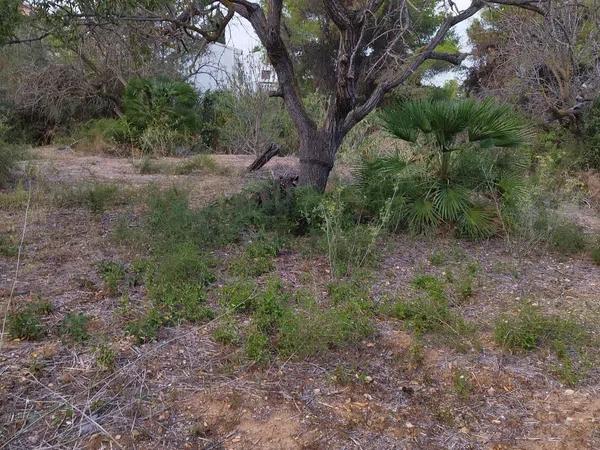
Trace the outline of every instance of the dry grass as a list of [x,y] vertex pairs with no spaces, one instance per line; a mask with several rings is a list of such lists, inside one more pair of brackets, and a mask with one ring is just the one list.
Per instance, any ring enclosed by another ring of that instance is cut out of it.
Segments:
[[[413,282],[416,275],[431,275],[443,281],[453,313],[476,325],[481,348],[461,353],[433,334],[416,335],[404,322],[380,314],[375,320],[375,334],[350,347],[338,348],[313,357],[276,359],[262,368],[246,358],[239,347],[217,343],[212,336],[221,318],[202,324],[163,328],[157,341],[138,346],[123,332],[127,319],[146,308],[144,286],[127,285],[128,297],[112,294],[105,286],[96,267],[100,261],[118,261],[128,266],[145,258],[145,250],[120,246],[109,238],[122,214],[126,214],[134,231],[140,212],[139,205],[115,204],[99,215],[92,215],[85,207],[48,205],[38,209],[35,203],[23,245],[22,271],[14,293],[14,305],[23,305],[38,296],[51,302],[55,310],[43,320],[49,334],[40,343],[6,339],[0,358],[0,448],[272,448],[542,448],[589,449],[600,447],[596,421],[600,414],[600,374],[595,364],[585,379],[572,389],[562,385],[553,371],[558,360],[544,350],[512,355],[493,343],[493,323],[504,311],[516,309],[526,297],[547,314],[572,313],[597,337],[600,330],[600,269],[582,256],[562,258],[539,251],[528,254],[512,252],[499,240],[480,243],[394,236],[381,249],[382,261],[374,275],[362,282],[378,306],[387,300],[421,295]],[[274,272],[290,291],[308,290],[321,306],[329,301],[327,258],[301,251],[302,239],[274,258]],[[145,185],[129,161],[71,157],[54,159],[53,179],[104,180],[99,173],[137,189]],[[241,188],[242,179],[223,176],[229,186],[220,190],[221,176],[199,174],[159,176],[167,185],[180,176],[193,188],[212,189],[205,197],[196,197],[197,205]],[[56,330],[70,311],[88,315],[91,340],[82,344],[63,341]],[[6,308],[14,278],[15,257],[0,256],[0,304]],[[15,234],[21,229],[24,209],[0,210],[0,231]],[[479,266],[469,298],[461,298],[460,279],[474,262]],[[225,247],[213,255],[226,261],[239,250]],[[105,364],[101,349],[114,351],[112,364]],[[207,301],[218,308],[217,292],[211,292]],[[224,284],[227,275],[218,271],[216,285]],[[239,316],[240,332],[250,316]]]

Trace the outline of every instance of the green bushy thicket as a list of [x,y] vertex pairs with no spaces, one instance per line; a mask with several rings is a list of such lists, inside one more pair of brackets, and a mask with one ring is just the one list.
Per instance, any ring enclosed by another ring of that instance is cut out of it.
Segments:
[[145,154],[162,155],[174,154],[184,148],[191,149],[201,129],[201,118],[199,114],[199,96],[192,86],[184,82],[164,78],[148,79],[137,78],[129,81],[122,98],[124,116],[119,118],[104,118],[92,120],[83,126],[80,132],[86,139],[87,146],[95,150],[105,151],[121,147],[128,149],[135,147]]

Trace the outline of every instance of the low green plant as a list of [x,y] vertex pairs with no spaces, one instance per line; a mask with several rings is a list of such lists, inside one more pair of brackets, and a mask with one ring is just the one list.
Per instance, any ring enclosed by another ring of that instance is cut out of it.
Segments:
[[7,186],[11,180],[11,177],[19,159],[19,154],[18,149],[14,146],[9,145],[2,140],[3,137],[0,131],[0,188]]
[[271,239],[259,236],[256,240],[250,242],[245,248],[242,254],[231,262],[230,269],[233,274],[240,276],[245,276],[256,277],[271,271],[275,268],[274,260],[281,248],[281,242],[276,238]]
[[111,371],[115,368],[117,354],[111,345],[105,343],[101,343],[96,349],[96,365],[102,370],[107,371]]
[[88,331],[89,321],[89,317],[82,313],[69,313],[64,318],[60,326],[60,333],[63,338],[71,342],[81,344],[87,341],[91,337]]
[[136,166],[140,174],[144,175],[151,174],[157,174],[166,172],[168,170],[164,164],[157,161],[148,156],[144,156]]
[[452,382],[453,388],[457,395],[465,401],[470,395],[472,391],[473,387],[468,372],[462,369],[458,368],[453,371],[452,376]]
[[255,282],[249,279],[237,279],[239,280],[234,280],[222,286],[219,290],[218,295],[220,303],[224,306],[235,311],[247,312],[255,310],[257,299],[259,294],[258,287]]
[[114,296],[119,293],[119,286],[124,280],[126,276],[126,270],[123,264],[115,261],[105,260],[107,261],[102,261],[97,265],[99,273],[105,285],[107,291],[109,295]]
[[512,315],[502,315],[497,321],[495,326],[494,335],[496,342],[503,347],[512,351],[531,351],[544,348],[554,352],[557,358],[558,362],[554,370],[561,380],[568,384],[575,384],[586,375],[588,362],[587,349],[591,342],[589,334],[573,320],[553,315],[544,315],[538,307],[525,302],[517,313]]
[[419,335],[426,333],[436,333],[445,335],[461,350],[467,344],[473,345],[471,338],[474,328],[455,312],[450,305],[446,296],[443,283],[435,277],[427,275],[419,275],[414,278],[412,285],[425,293],[413,299],[395,301],[387,311],[394,317],[405,321],[409,327]]
[[8,210],[13,209],[24,208],[27,203],[29,196],[28,191],[24,188],[23,183],[17,183],[14,189],[12,189],[0,192],[0,208]]
[[332,273],[337,276],[345,276],[356,270],[363,268],[373,263],[376,257],[376,246],[390,219],[392,199],[386,202],[378,215],[367,224],[357,223],[350,214],[346,200],[347,191],[338,189],[329,195],[321,198],[320,202],[310,211],[304,210],[306,220],[310,223],[316,223],[324,234],[329,262]]
[[220,165],[219,165],[212,156],[204,154],[200,154],[187,159],[184,161],[175,165],[172,171],[175,174],[180,175],[189,174],[193,172],[200,171],[220,175],[229,175],[229,169]]
[[123,204],[128,201],[128,193],[119,189],[116,185],[100,183],[86,183],[81,185],[60,187],[52,189],[51,202],[57,206],[69,208],[84,207],[96,214],[102,214],[108,207]]
[[586,244],[585,236],[581,227],[573,223],[565,222],[552,229],[550,236],[550,242],[553,248],[562,254],[566,254],[569,255],[581,252],[585,248]]
[[595,264],[600,266],[600,240],[598,240],[591,250],[591,256],[592,260]]
[[17,256],[18,252],[18,246],[14,242],[8,235],[4,234],[0,234],[0,256],[11,257]]
[[36,296],[34,300],[15,312],[7,315],[7,329],[10,336],[21,339],[34,341],[39,340],[45,336],[47,331],[42,321],[42,317],[51,313],[53,309],[51,303]]
[[429,258],[430,263],[435,266],[439,266],[443,265],[446,261],[446,257],[443,251],[433,251]]
[[46,330],[40,319],[39,315],[28,309],[25,309],[9,315],[7,318],[7,329],[10,337],[33,341],[38,340],[45,336]]
[[234,319],[230,316],[226,316],[222,318],[218,325],[213,332],[213,338],[218,342],[225,345],[234,345],[238,344],[241,340],[240,334],[238,330],[238,326]]

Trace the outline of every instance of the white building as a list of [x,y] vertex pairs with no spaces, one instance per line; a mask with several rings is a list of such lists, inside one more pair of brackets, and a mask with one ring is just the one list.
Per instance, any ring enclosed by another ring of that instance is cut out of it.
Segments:
[[201,92],[208,90],[226,89],[235,78],[239,78],[242,73],[244,78],[249,81],[255,89],[274,89],[278,83],[272,66],[264,62],[264,56],[259,52],[245,52],[239,49],[219,43],[210,43],[203,55],[200,64],[200,71],[191,77],[190,82]]

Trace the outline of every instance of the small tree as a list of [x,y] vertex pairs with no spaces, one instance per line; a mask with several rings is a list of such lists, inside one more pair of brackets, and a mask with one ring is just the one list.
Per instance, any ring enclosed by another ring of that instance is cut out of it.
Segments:
[[[162,28],[166,34],[187,36],[191,34],[207,41],[219,39],[228,22],[237,14],[249,22],[260,40],[277,75],[280,89],[272,94],[282,98],[299,136],[300,184],[324,190],[338,150],[346,134],[381,103],[387,93],[406,82],[426,63],[432,60],[460,64],[467,55],[462,53],[447,53],[439,50],[452,28],[490,5],[513,5],[537,13],[543,13],[542,7],[550,0],[475,0],[464,10],[458,11],[453,2],[423,0],[427,11],[439,10],[443,17],[440,25],[423,46],[415,48],[409,44],[415,28],[413,2],[406,0],[360,0],[356,2],[343,2],[339,0],[323,0],[324,14],[336,29],[338,44],[334,57],[335,81],[328,94],[328,105],[324,120],[319,124],[310,116],[303,102],[294,65],[284,33],[285,7],[283,0],[267,0],[262,4],[244,0],[189,1],[184,2],[158,1],[129,1],[107,0],[100,2],[93,0],[46,0],[38,4],[53,24],[76,23],[84,32],[87,27],[118,20],[144,22]],[[227,14],[219,13],[222,8],[227,9]]]

